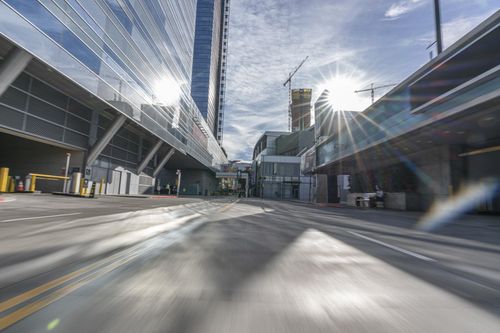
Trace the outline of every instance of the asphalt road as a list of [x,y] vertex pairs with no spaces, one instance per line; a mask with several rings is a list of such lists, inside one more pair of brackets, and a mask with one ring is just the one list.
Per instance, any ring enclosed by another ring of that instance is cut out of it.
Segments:
[[[195,199],[152,201],[143,200],[138,210],[132,199],[121,199],[100,213],[0,222],[0,327],[9,332],[380,332],[500,332],[500,217],[468,216],[432,234],[416,231],[412,228],[421,218],[420,214],[370,210],[319,208],[303,204],[252,200],[232,201],[228,199],[205,201]],[[9,203],[0,206],[1,220],[15,220],[14,209],[6,219],[2,213]],[[65,213],[77,212],[80,207],[76,204]],[[130,210],[122,207],[124,200],[130,200]],[[34,209],[29,217],[37,216]]]

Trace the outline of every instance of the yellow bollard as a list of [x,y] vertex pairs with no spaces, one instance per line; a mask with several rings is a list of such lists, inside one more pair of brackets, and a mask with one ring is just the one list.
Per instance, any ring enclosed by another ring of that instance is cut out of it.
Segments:
[[102,192],[104,184],[104,179],[102,178],[101,177],[99,191],[99,195],[102,195]]
[[13,177],[9,176],[9,187],[8,192],[10,193],[14,193],[15,191],[15,179]]
[[31,174],[31,179],[29,188],[29,192],[35,192],[36,178],[36,176],[32,175]]
[[3,167],[4,168],[0,168],[0,192],[7,192],[8,188],[8,186],[9,168]]

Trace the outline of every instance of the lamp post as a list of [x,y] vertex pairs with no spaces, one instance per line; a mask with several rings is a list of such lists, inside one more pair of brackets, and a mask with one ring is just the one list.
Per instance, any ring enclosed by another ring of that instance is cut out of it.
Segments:
[[176,172],[177,178],[177,191],[176,195],[178,199],[179,197],[179,195],[181,187],[181,180],[182,172],[179,168]]
[[436,39],[437,51],[438,55],[442,52],[443,48],[442,41],[441,22],[440,7],[439,0],[434,0],[434,9],[435,19],[436,35]]
[[64,177],[65,176],[63,184],[63,193],[67,193],[67,183],[69,171],[69,167],[71,155],[71,153],[66,153],[66,160],[65,173]]
[[236,188],[238,193],[238,197],[239,197],[240,191],[239,187],[240,187],[239,181],[241,174],[241,170],[238,169],[236,172]]

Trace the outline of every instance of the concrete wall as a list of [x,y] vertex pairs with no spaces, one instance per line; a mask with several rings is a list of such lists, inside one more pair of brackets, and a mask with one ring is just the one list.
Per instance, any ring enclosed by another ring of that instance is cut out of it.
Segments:
[[[497,185],[500,180],[500,152],[498,151],[467,157],[466,160],[468,179],[467,180],[469,183],[487,179],[496,179]],[[483,209],[494,212],[500,212],[500,192],[493,198],[491,198],[482,203]]]
[[452,192],[451,185],[450,152],[449,145],[441,145],[420,152],[410,156],[410,160],[414,163],[414,171],[417,177],[417,187],[416,192],[419,196],[421,210],[428,210],[435,201],[447,199]]
[[316,202],[319,203],[328,203],[328,176],[324,174],[317,174],[316,177]]

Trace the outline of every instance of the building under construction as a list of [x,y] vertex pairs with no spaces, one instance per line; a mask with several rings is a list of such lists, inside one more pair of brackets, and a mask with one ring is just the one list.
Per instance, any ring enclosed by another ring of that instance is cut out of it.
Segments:
[[303,130],[311,126],[311,105],[312,89],[292,89],[291,108],[292,132]]

